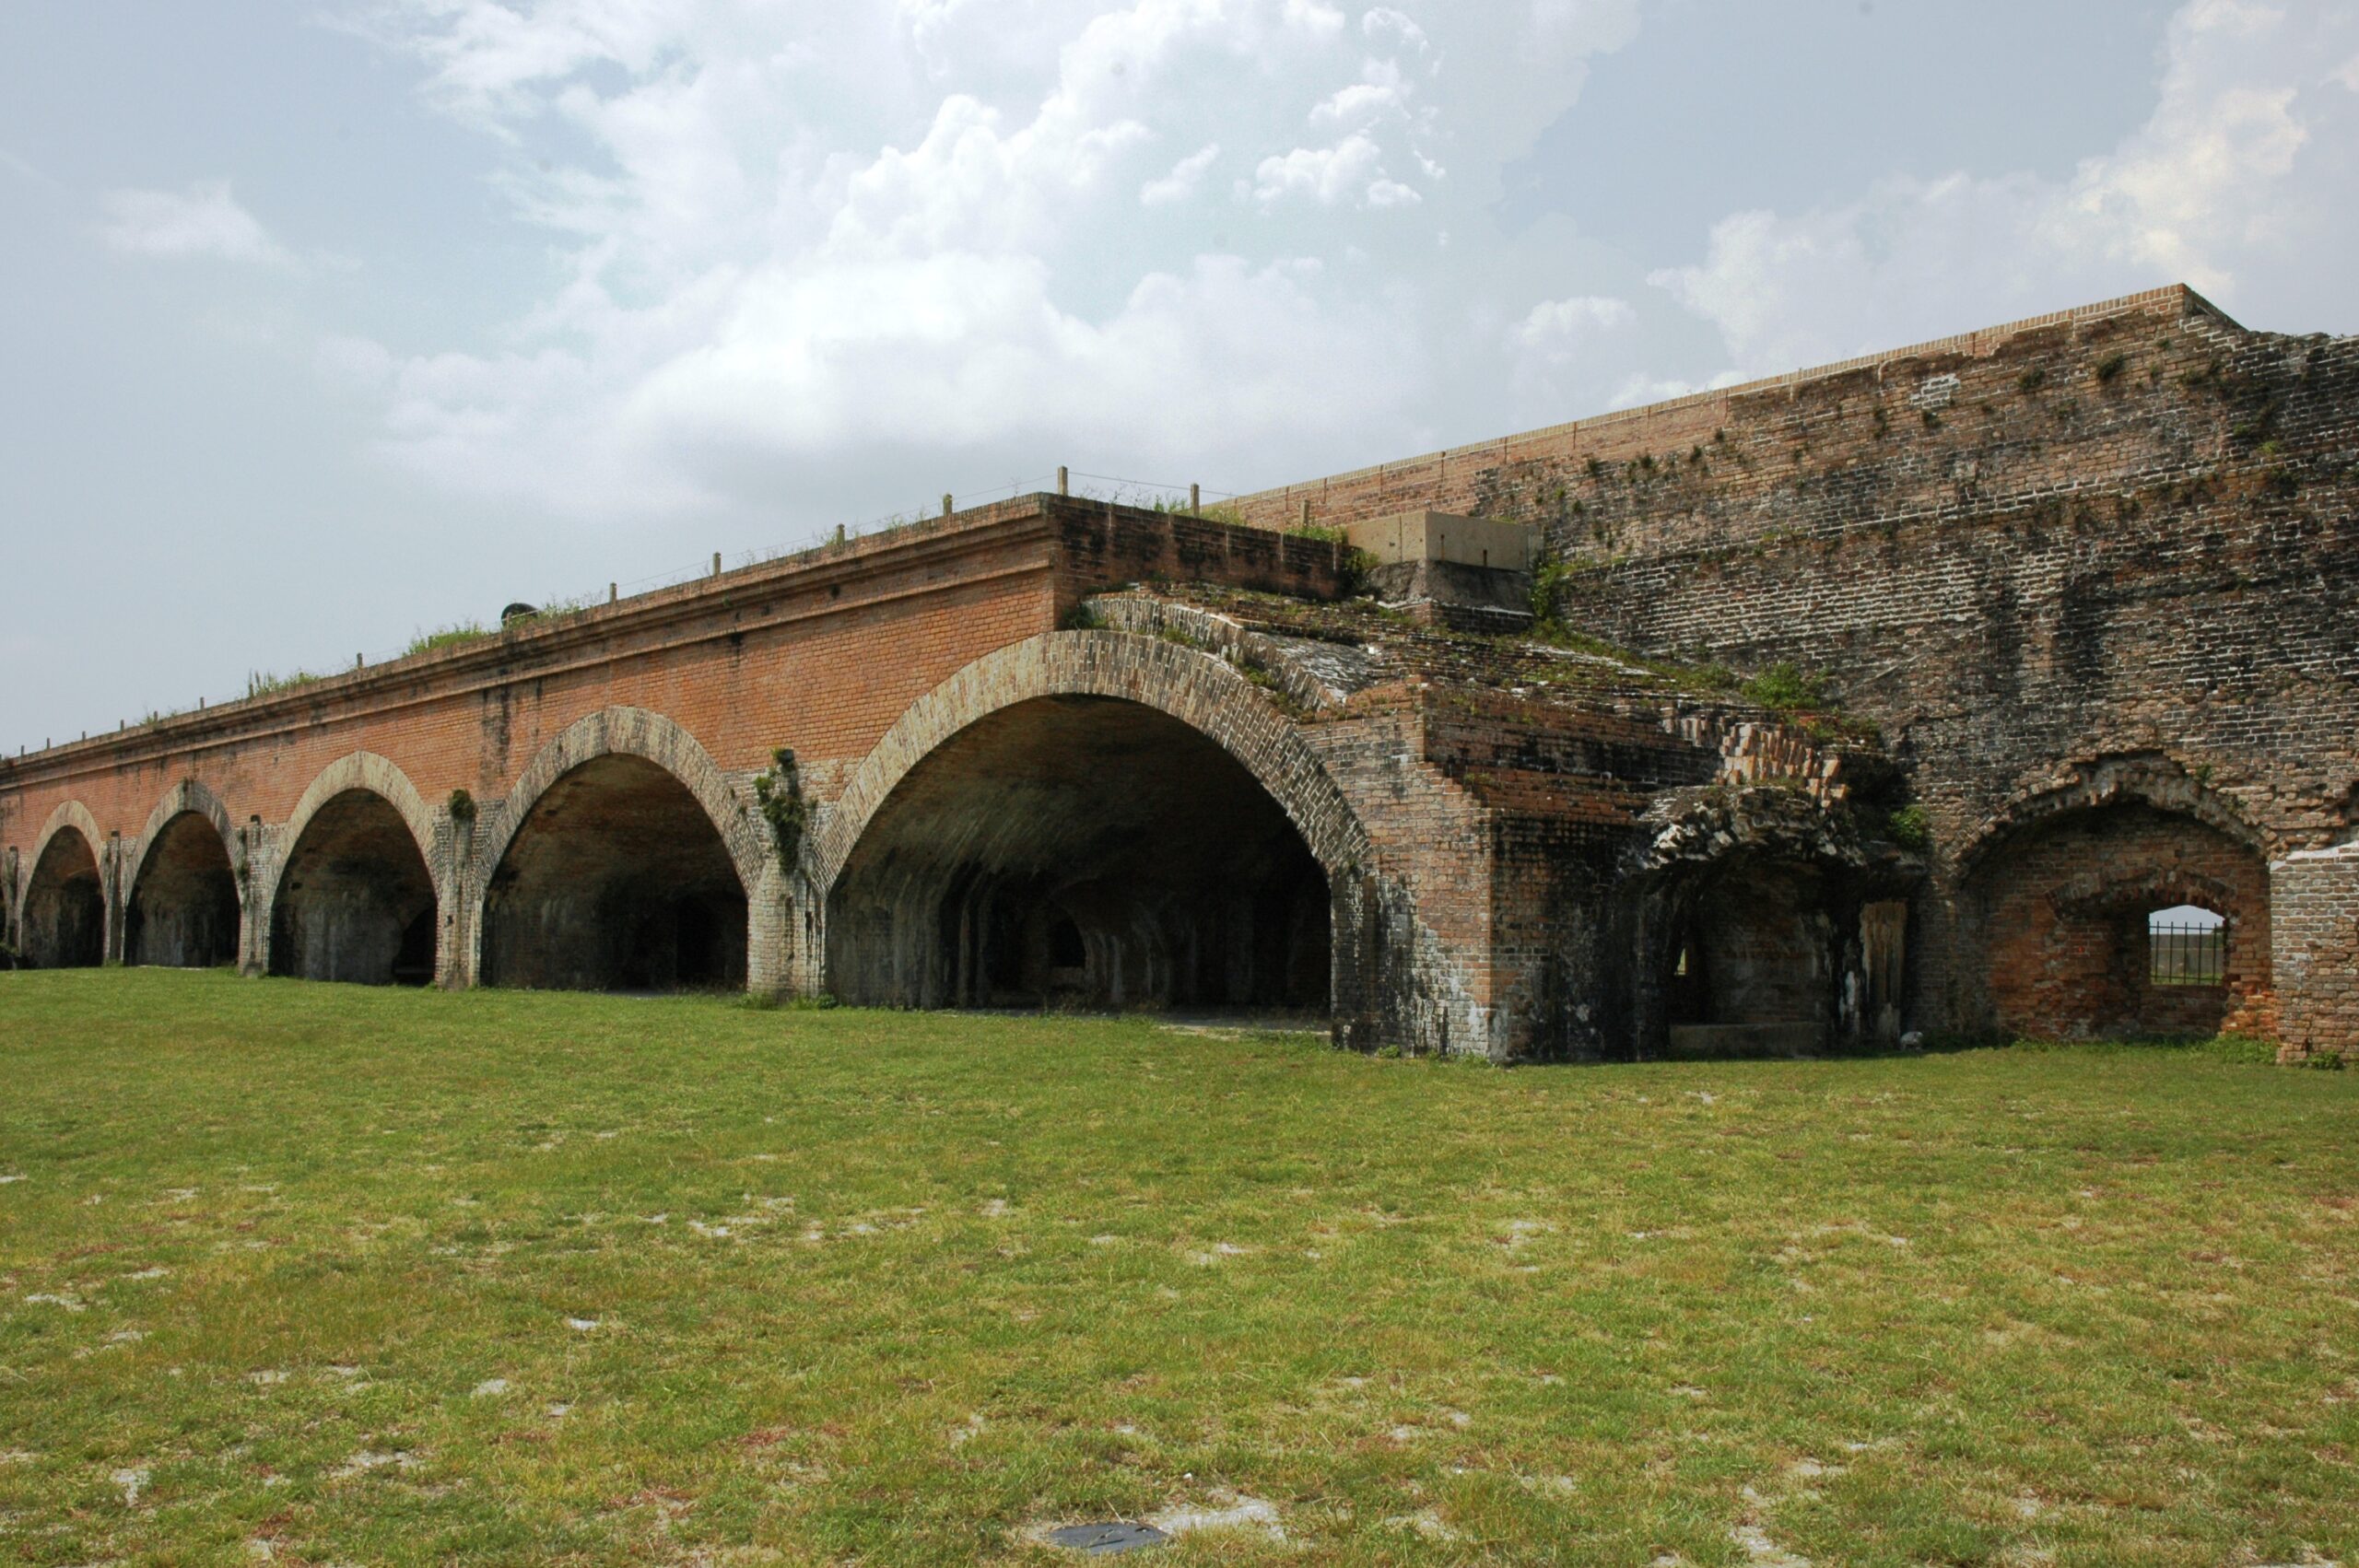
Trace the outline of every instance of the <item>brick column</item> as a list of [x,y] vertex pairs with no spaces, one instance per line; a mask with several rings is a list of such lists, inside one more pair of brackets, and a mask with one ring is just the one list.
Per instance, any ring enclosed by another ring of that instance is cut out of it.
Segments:
[[102,963],[119,965],[125,958],[128,887],[124,886],[126,851],[119,832],[111,832],[103,843],[96,848],[100,860],[104,912]]
[[2280,1006],[2282,1060],[2331,1053],[2359,1057],[2359,843],[2294,853],[2271,866],[2272,963]]

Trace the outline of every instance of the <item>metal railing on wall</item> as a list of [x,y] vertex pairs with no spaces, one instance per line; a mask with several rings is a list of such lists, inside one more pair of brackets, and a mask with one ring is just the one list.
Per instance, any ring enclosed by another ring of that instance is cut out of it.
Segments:
[[2149,983],[2158,986],[2216,987],[2224,984],[2227,928],[2225,921],[2212,923],[2149,921]]
[[[1050,474],[1015,478],[961,494],[945,493],[936,505],[826,526],[797,542],[709,555],[696,563],[628,580],[618,579],[571,592],[552,592],[529,604],[535,618],[569,614],[713,577],[722,572],[818,554],[857,539],[928,525],[951,511],[1050,489],[1084,498],[1155,510],[1176,511],[1217,507],[1243,494],[1193,484],[1156,481],[1061,468]],[[499,621],[470,617],[420,630],[403,646],[357,650],[350,663],[337,661],[314,669],[307,664],[283,673],[252,671],[243,689],[225,698],[208,693],[188,707],[150,709],[138,719],[119,720],[115,733],[158,723],[215,706],[307,685],[322,679],[444,647],[463,644],[497,634]],[[77,739],[88,741],[94,731],[82,731]],[[18,748],[20,755],[32,750],[29,743]],[[53,743],[44,736],[42,751]]]

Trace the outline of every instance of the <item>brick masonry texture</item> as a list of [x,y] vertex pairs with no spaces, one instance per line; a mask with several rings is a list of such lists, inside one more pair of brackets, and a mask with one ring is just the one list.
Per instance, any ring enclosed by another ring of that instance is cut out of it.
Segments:
[[[2050,813],[2095,813],[2148,800],[2240,842],[2264,882],[2274,865],[2303,887],[2302,963],[2254,968],[2249,984],[2286,991],[2277,1023],[2290,1053],[2359,1045],[2347,1001],[2318,989],[2359,965],[2346,923],[2350,858],[2301,859],[2352,839],[2359,759],[2353,683],[2359,675],[2359,531],[2353,463],[2359,448],[2359,340],[2249,333],[2184,288],[2171,288],[1876,357],[1269,492],[1238,503],[1247,517],[1344,522],[1414,507],[1522,519],[1543,527],[1560,570],[1556,613],[1580,630],[1637,650],[1756,670],[1784,661],[1829,673],[1846,711],[1873,720],[1931,825],[1931,878],[1915,911],[1915,1017],[1927,1027],[1973,1029],[2001,1021],[1987,902],[2015,840]],[[2125,787],[2098,800],[2075,781],[2118,776]],[[2236,1016],[2257,1025],[2271,1011],[2258,995]],[[1965,873],[1982,864],[1980,898]]]
[[[486,910],[509,896],[533,825],[594,817],[615,837],[700,814],[745,895],[743,983],[771,992],[827,986],[831,899],[877,813],[952,738],[1036,703],[1130,702],[1212,740],[1277,804],[1327,884],[1332,1017],[1343,1043],[1520,1057],[1655,1053],[1680,1038],[1887,1038],[1898,1031],[2234,1029],[2277,1036],[2288,1055],[2359,1049],[2359,762],[2353,455],[2359,447],[2359,341],[2248,333],[2185,289],[2169,289],[1856,362],[1266,492],[1238,503],[1248,526],[1038,496],[846,543],[274,694],[0,763],[0,837],[10,942],[34,963],[210,953],[205,898],[234,900],[238,962],[270,969],[278,885],[315,821],[356,832],[352,799],[375,797],[415,842],[434,896],[431,972],[448,985],[483,977]],[[1348,597],[1366,571],[1331,539],[1285,533],[1305,507],[1325,527],[1417,508],[1531,523],[1543,536],[1544,608],[1586,640],[1525,638],[1503,603],[1473,615]],[[1153,888],[1101,895],[1086,945],[1127,974],[1250,975],[1276,935],[1269,909],[1186,915]],[[2220,988],[2141,989],[2136,931],[2147,907],[2187,900],[2229,919],[2231,971]],[[709,916],[628,876],[596,896],[609,918],[650,921],[624,963],[680,963]],[[1121,784],[1074,757],[1008,755],[997,800],[1055,784],[1066,809]],[[1719,670],[1819,672],[1840,720],[1748,703]],[[900,867],[900,920],[980,919],[987,904]],[[756,789],[782,746],[795,756],[809,830],[780,838]],[[1054,970],[1034,910],[1026,974]]]

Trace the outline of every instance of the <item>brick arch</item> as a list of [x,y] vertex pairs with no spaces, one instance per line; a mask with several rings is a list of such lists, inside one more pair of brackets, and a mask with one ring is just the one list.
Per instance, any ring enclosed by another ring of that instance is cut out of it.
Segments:
[[787,900],[782,877],[767,832],[758,827],[727,776],[696,738],[673,720],[647,709],[618,705],[584,716],[546,744],[497,806],[487,810],[455,882],[464,882],[464,928],[445,969],[466,984],[485,983],[493,882],[539,801],[575,769],[603,757],[624,756],[643,759],[685,788],[716,834],[746,904],[745,983],[754,989],[775,990],[785,983],[787,962],[779,948],[785,923],[778,909]]
[[[1664,1054],[1743,1054],[1816,1049],[1874,1027],[1860,912],[1872,892],[1881,897],[1909,880],[1910,872],[1877,870],[1851,816],[1783,783],[1688,790],[1666,798],[1642,819],[1652,831],[1624,857],[1625,878],[1615,894],[1629,939],[1625,965],[1631,1039],[1641,1059]],[[1897,994],[1875,998],[1898,1011]]]
[[[303,833],[318,812],[339,794],[358,790],[379,796],[402,817],[439,884],[446,879],[445,870],[435,863],[436,823],[432,813],[408,777],[398,766],[381,755],[360,750],[339,759],[324,768],[306,790],[280,833],[281,860],[300,842]],[[275,895],[276,877],[274,872],[272,889]]]
[[2077,766],[2061,784],[2048,778],[2020,791],[1972,830],[1957,859],[1960,876],[1970,877],[1990,861],[1993,852],[2066,814],[2122,803],[2142,804],[2199,823],[2267,859],[2272,848],[2267,836],[2245,818],[2234,802],[2165,755],[2142,754],[2109,757]]
[[29,890],[34,873],[55,836],[65,827],[72,827],[83,836],[93,857],[103,867],[105,842],[93,813],[78,800],[67,800],[53,809],[35,838],[30,855],[20,862],[17,885],[7,890],[11,920],[22,918],[22,900]]
[[257,890],[253,918],[254,965],[267,972],[276,959],[280,896],[289,863],[314,818],[335,799],[353,791],[372,795],[393,809],[407,830],[427,870],[438,907],[450,910],[456,879],[448,857],[437,854],[437,824],[432,811],[402,767],[379,754],[358,750],[330,764],[315,777],[279,831],[266,876]]
[[814,841],[812,883],[823,894],[833,886],[872,820],[908,773],[950,737],[995,711],[1038,698],[1066,696],[1101,696],[1134,702],[1182,721],[1218,744],[1246,768],[1278,804],[1329,876],[1357,870],[1373,859],[1367,831],[1318,757],[1279,710],[1226,661],[1180,645],[1132,633],[1095,630],[1044,633],[977,659],[910,706],[861,763]]
[[2183,905],[2198,907],[2225,917],[2247,913],[2247,899],[2225,879],[2182,867],[2107,870],[2069,879],[2046,892],[2045,898],[2062,915],[2137,906],[2169,907]]
[[[116,910],[115,881],[109,873],[109,849],[93,813],[78,800],[69,800],[53,808],[34,840],[30,857],[19,860],[12,849],[7,884],[0,887],[0,935],[17,952],[6,966],[51,963],[69,966],[101,964],[109,954]],[[95,874],[97,907],[82,919],[73,918],[77,901],[68,899],[61,878],[56,897],[47,909],[55,919],[40,933],[27,931],[26,923],[38,919],[33,905],[39,872],[51,850],[69,830],[85,847]]]
[[691,792],[720,836],[749,897],[762,884],[766,860],[764,846],[722,769],[692,734],[670,719],[647,709],[615,706],[583,717],[546,744],[511,787],[474,855],[486,886],[534,806],[557,780],[582,764],[608,755],[635,755],[662,768]]
[[[2276,1015],[2269,838],[2225,798],[2163,755],[2145,754],[2082,764],[2063,783],[2027,791],[1995,816],[1961,856],[1959,912],[1974,948],[1989,1023],[2007,1032],[2033,1036],[2274,1031]],[[2156,986],[2148,976],[2147,917],[2155,907],[2199,905],[2228,919],[2225,978],[2218,988]]]
[[180,814],[194,813],[206,819],[217,832],[234,872],[240,863],[241,845],[229,809],[209,787],[191,778],[175,784],[157,803],[128,855],[123,886],[126,902],[138,884],[151,852],[166,826]]
[[125,858],[113,919],[119,954],[126,963],[188,963],[186,956],[152,958],[148,943],[140,937],[140,923],[148,903],[142,897],[157,850],[173,822],[185,814],[203,818],[217,833],[232,878],[224,896],[234,901],[235,930],[225,939],[229,957],[245,965],[253,949],[251,862],[246,846],[226,805],[210,787],[194,778],[184,778],[171,787],[158,802]]

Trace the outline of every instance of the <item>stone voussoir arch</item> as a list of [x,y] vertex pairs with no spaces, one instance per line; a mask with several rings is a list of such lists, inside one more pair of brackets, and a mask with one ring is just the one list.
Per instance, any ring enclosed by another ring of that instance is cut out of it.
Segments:
[[[268,944],[280,886],[288,865],[312,819],[331,802],[344,794],[357,791],[374,795],[394,810],[409,832],[427,868],[439,904],[447,901],[452,890],[452,867],[438,859],[435,815],[403,769],[388,758],[372,752],[356,751],[331,763],[315,777],[279,831],[276,852],[257,900],[261,941]],[[269,962],[266,950],[261,961]]]
[[326,766],[309,786],[280,831],[281,860],[292,853],[314,816],[337,796],[357,791],[377,796],[399,813],[439,886],[445,877],[445,869],[435,865],[436,822],[432,812],[402,767],[379,754],[358,750]]
[[182,814],[193,813],[208,820],[220,837],[226,855],[242,887],[247,872],[241,862],[241,846],[233,819],[225,804],[210,788],[195,778],[183,778],[169,789],[152,811],[126,859],[122,892],[126,905],[136,891],[150,855],[169,824]]
[[996,711],[1036,698],[1080,696],[1127,700],[1155,709],[1192,727],[1235,757],[1275,801],[1330,877],[1366,866],[1373,858],[1367,830],[1319,757],[1281,711],[1234,667],[1214,655],[1156,638],[1113,630],[1047,632],[996,650],[967,665],[910,706],[861,762],[814,839],[810,882],[824,895],[831,892],[870,824],[906,776],[949,738]]
[[34,874],[55,837],[68,826],[79,832],[88,847],[94,861],[101,867],[101,886],[105,882],[103,874],[105,842],[93,813],[79,800],[68,800],[54,807],[33,842],[30,855],[19,860],[17,885],[6,890],[10,919],[22,919],[22,902],[29,891]]
[[2044,895],[2051,907],[2064,915],[2142,905],[2158,907],[2196,906],[2224,916],[2235,910],[2248,915],[2236,889],[2218,879],[2180,868],[2106,871],[2069,879]]
[[1955,861],[1962,876],[1969,879],[1990,864],[1997,851],[2051,821],[2071,813],[2122,804],[2143,804],[2159,811],[2189,818],[2268,860],[2271,847],[2270,836],[2248,821],[2229,799],[2169,757],[2155,754],[2139,754],[2076,763],[2061,781],[2050,777],[2019,791],[1976,826]]
[[616,705],[584,716],[546,744],[508,791],[498,813],[474,848],[477,904],[536,802],[561,778],[583,764],[611,755],[635,756],[661,767],[690,792],[718,832],[749,900],[756,895],[772,859],[727,777],[698,741],[677,722],[648,709]]

